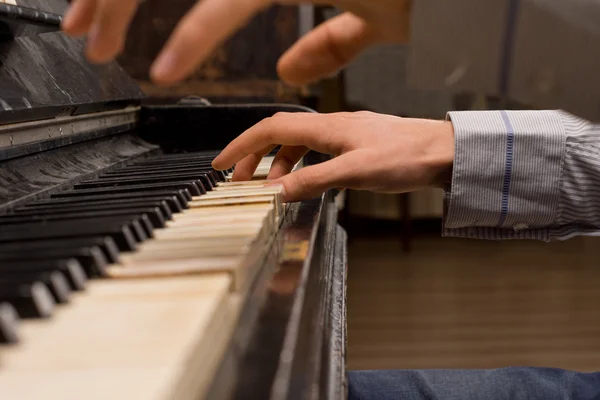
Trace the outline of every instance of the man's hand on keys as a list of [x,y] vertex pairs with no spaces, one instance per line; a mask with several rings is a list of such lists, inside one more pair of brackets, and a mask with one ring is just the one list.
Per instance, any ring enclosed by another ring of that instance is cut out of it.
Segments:
[[[229,144],[213,162],[213,167],[222,170],[236,165],[233,180],[246,180],[251,178],[261,159],[277,145],[283,145],[274,160],[268,178],[284,187],[284,201],[289,202],[314,198],[329,189],[344,188],[389,193],[398,193],[417,190],[426,187],[445,187],[450,179],[454,154],[454,134],[451,122],[403,118],[366,112],[325,114],[307,113],[282,113],[266,119],[249,129]],[[309,149],[335,156],[331,160],[291,172],[295,164],[307,153]]]
[[[321,25],[299,40],[280,60],[278,70],[282,79],[291,85],[301,85],[332,75],[371,44],[387,42],[404,43],[408,40],[410,0],[311,0],[315,4],[333,4],[347,12]],[[245,25],[254,15],[276,3],[291,5],[305,3],[305,0],[200,0],[180,22],[151,69],[151,76],[157,83],[170,84],[184,79],[221,44],[234,33]],[[87,35],[87,56],[93,62],[105,62],[111,60],[122,50],[127,29],[137,8],[138,0],[74,0],[63,22],[63,31],[74,36]]]

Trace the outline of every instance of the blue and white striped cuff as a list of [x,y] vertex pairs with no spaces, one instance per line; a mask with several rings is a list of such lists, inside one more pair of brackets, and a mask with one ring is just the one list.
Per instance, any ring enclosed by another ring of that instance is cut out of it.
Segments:
[[444,231],[450,234],[452,229],[471,228],[491,228],[518,231],[549,228],[555,222],[559,199],[562,162],[565,153],[566,137],[559,113],[554,111],[463,111],[448,113],[447,118],[452,121],[455,132],[455,154],[451,188],[444,198],[445,203]]

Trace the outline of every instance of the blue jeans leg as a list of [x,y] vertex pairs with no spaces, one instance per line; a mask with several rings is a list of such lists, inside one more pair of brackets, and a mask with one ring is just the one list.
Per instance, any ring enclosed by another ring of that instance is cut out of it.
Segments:
[[513,367],[490,370],[402,370],[380,371],[348,371],[348,400],[600,400],[600,373],[581,373],[559,369],[527,367]]

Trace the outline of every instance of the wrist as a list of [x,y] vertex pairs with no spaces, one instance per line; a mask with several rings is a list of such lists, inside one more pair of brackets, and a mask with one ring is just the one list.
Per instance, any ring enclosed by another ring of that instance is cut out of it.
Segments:
[[446,190],[450,190],[452,182],[452,172],[453,170],[451,162],[449,165],[441,169],[439,173],[436,177],[432,186],[432,187]]
[[454,129],[452,122],[448,121],[441,121],[436,141],[433,147],[434,162],[433,165],[433,178],[430,186],[447,190],[451,188],[453,166],[455,150]]

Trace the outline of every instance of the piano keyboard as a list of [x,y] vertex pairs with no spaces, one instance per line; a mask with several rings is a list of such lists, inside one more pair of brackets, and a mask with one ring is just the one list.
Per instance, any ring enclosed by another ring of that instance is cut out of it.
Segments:
[[266,178],[273,158],[264,158],[251,182],[230,182],[231,171],[213,171],[210,164],[215,154],[158,155],[102,174],[96,179],[80,181],[71,188],[16,208],[9,214],[0,216],[0,393],[0,399],[199,399],[206,390],[235,325],[244,296],[261,265],[261,258],[271,245],[285,212],[279,187],[267,186]]

